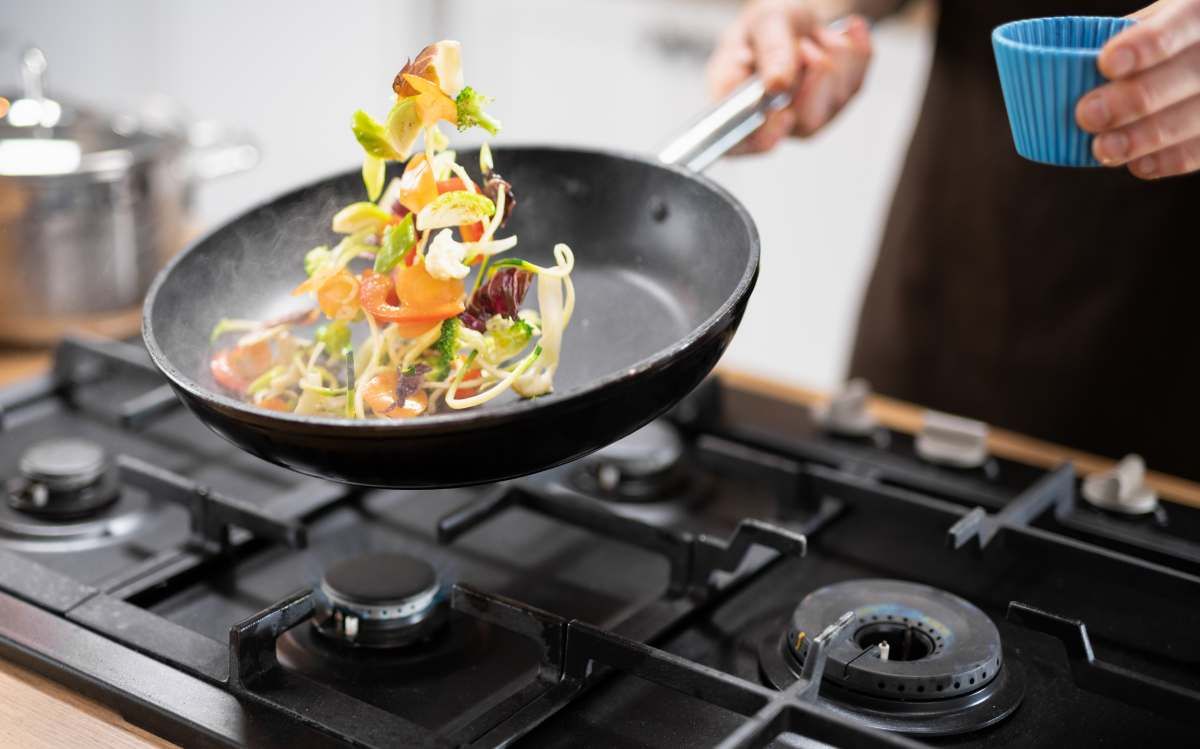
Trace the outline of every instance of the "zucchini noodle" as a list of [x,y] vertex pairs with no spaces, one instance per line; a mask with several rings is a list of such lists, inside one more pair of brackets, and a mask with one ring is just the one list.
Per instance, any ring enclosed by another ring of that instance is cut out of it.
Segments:
[[515,381],[525,373],[542,355],[542,346],[536,346],[505,378],[487,390],[467,398],[460,399],[455,396],[463,375],[475,356],[475,352],[468,358],[468,362],[461,369],[445,395],[445,403],[453,409],[462,409],[481,405],[493,399],[509,389]]
[[361,372],[357,373],[353,398],[354,413],[357,418],[365,418],[363,402],[363,393],[365,385],[376,373],[381,349],[379,337],[379,328],[372,315],[365,315],[370,331],[370,340],[371,350],[370,359],[367,365]]
[[414,365],[418,357],[437,341],[440,336],[440,327],[435,327],[413,341],[411,345],[400,362],[402,369],[408,369]]
[[452,173],[459,178],[470,192],[477,193],[478,189],[464,168],[453,161],[450,161],[448,166]]

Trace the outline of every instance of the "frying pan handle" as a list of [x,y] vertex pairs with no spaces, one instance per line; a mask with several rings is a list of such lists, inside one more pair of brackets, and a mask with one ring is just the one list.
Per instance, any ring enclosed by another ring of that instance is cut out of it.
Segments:
[[658,158],[662,163],[683,166],[697,172],[702,171],[747,137],[765,122],[768,113],[787,107],[791,102],[791,92],[768,94],[760,77],[754,75],[741,84],[729,95],[704,114],[660,151]]
[[[666,164],[683,166],[697,172],[702,171],[747,137],[764,123],[769,113],[789,106],[792,98],[790,92],[768,93],[761,79],[753,74],[730,94],[698,118],[659,152],[658,159]],[[828,24],[828,28],[839,31],[845,26],[845,18],[840,18]]]

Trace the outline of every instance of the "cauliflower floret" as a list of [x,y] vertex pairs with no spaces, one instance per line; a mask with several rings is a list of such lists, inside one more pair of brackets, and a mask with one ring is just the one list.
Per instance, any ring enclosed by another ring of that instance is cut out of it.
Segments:
[[431,276],[438,280],[461,279],[466,277],[471,270],[465,263],[467,249],[465,245],[455,240],[450,229],[443,229],[432,240],[425,256],[424,262],[426,269]]

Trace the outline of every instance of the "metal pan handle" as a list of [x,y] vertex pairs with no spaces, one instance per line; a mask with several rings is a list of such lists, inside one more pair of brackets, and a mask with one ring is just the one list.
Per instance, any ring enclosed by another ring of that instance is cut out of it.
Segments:
[[[791,92],[768,94],[762,81],[757,75],[752,75],[725,98],[703,114],[659,152],[658,159],[663,163],[681,166],[700,172],[724,155],[764,123],[769,113],[790,106]],[[828,24],[828,28],[839,32],[845,27],[846,18],[840,18]]]
[[659,152],[658,159],[667,164],[683,166],[697,172],[702,171],[747,137],[765,122],[768,113],[788,106],[791,102],[791,92],[768,94],[761,79],[756,74],[740,85],[727,97],[701,116]]

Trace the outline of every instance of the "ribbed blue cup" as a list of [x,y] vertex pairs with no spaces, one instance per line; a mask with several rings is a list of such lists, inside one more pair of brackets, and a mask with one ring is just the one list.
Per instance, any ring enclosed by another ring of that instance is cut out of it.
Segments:
[[1097,67],[1098,52],[1109,39],[1134,22],[1123,18],[1068,16],[1015,21],[996,27],[991,36],[1008,116],[1017,152],[1025,158],[1042,163],[1065,166],[1099,166],[1091,151],[1092,136],[1077,127],[1074,109],[1082,96],[1105,82]]

